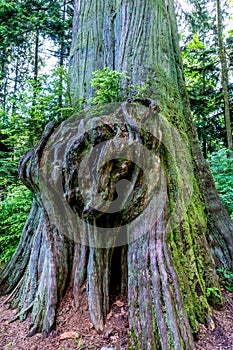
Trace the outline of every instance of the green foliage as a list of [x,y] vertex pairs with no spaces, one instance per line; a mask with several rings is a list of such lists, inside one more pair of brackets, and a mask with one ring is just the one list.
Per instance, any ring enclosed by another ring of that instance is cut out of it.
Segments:
[[200,33],[202,34],[202,38],[206,37],[211,34],[215,26],[214,17],[213,13],[211,13],[212,7],[211,9],[210,2],[207,1],[209,0],[190,0],[189,2],[191,6],[190,7],[190,11],[185,12],[186,21],[186,25],[192,33]]
[[4,123],[0,121],[0,191],[6,188],[7,184],[9,183],[13,183],[17,181],[18,173],[18,168],[17,170],[18,163],[11,152],[13,152],[13,150],[11,146],[7,146],[7,135],[4,134]]
[[0,30],[0,38],[0,42],[8,47],[10,41],[12,45],[21,46],[30,45],[30,41],[27,36],[34,33],[37,31],[44,37],[49,37],[58,42],[65,39],[69,44],[71,37],[70,32],[67,36],[67,29],[71,27],[71,15],[65,22],[63,19],[63,13],[62,11],[63,1],[45,0],[35,0],[31,1],[27,0],[19,1],[1,0],[0,5],[0,17],[1,21]]
[[32,201],[32,194],[23,184],[17,183],[16,185],[12,185],[7,188],[7,192],[1,193],[2,197],[0,200],[0,264],[5,263],[9,261],[16,248],[21,235],[22,231],[24,225],[30,209]]
[[80,349],[80,350],[83,349],[84,345],[84,344],[81,338],[75,338],[74,341],[76,344],[76,346],[77,350]]
[[38,142],[46,124],[51,120],[58,122],[68,118],[73,112],[71,101],[69,94],[69,78],[66,68],[62,66],[54,70],[50,76],[46,75],[39,75],[38,82],[36,85],[32,79],[25,82],[25,91],[19,90],[16,94],[8,97],[7,104],[7,112],[0,108],[0,167],[0,190],[10,183],[16,183],[18,175],[18,164],[23,155]]
[[215,287],[209,287],[208,289],[207,287],[206,294],[207,298],[211,298],[209,297],[214,296],[220,298],[221,298],[221,296],[219,292],[219,289]]
[[51,75],[47,79],[47,90],[50,97],[50,103],[47,108],[52,116],[53,112],[54,119],[58,122],[60,122],[71,116],[74,112],[74,108],[72,104],[72,98],[70,88],[70,76],[68,72],[68,68],[64,66],[60,66],[55,68]]
[[[128,97],[133,98],[144,98],[148,91],[149,87],[149,83],[141,84],[129,84],[129,77],[127,76],[127,72],[119,72],[114,70],[110,70],[108,66],[102,70],[98,70],[92,73],[94,77],[91,81],[91,85],[95,90],[96,95],[88,100],[88,104],[99,105],[106,103],[117,102],[121,102]],[[123,82],[125,80],[127,81],[126,88],[123,87]]]
[[[24,83],[33,76],[36,82],[38,70],[42,64],[42,60],[55,56],[59,62],[61,67],[69,56],[69,52],[71,41],[71,34],[73,7],[71,2],[66,3],[62,0],[32,0],[34,1],[23,0],[15,1],[5,0],[0,2],[0,104],[6,112],[6,100],[12,92],[20,91],[25,91]],[[55,44],[53,51],[48,48],[48,44]]]
[[92,104],[94,105],[122,101],[123,97],[122,93],[123,91],[122,83],[124,78],[126,77],[126,72],[119,72],[109,69],[109,66],[101,70],[98,70],[92,73],[94,77],[91,81],[91,87],[95,88],[95,92],[96,96],[89,99],[87,104]]
[[146,83],[142,84],[132,84],[128,85],[126,93],[127,95],[128,96],[133,99],[150,97],[150,84],[149,79]]
[[[183,28],[183,36],[182,49],[184,68],[192,112],[195,121],[200,142],[205,158],[212,152],[218,149],[219,145],[226,145],[226,135],[224,115],[224,96],[222,87],[221,70],[221,66],[219,56],[218,33],[216,19],[216,2],[212,2],[204,0],[190,0],[190,8],[183,17],[183,21],[180,21],[180,27]],[[224,33],[224,49],[226,53],[228,67],[232,67],[233,49],[230,30],[227,34],[226,27]],[[225,3],[222,15],[223,28],[229,19],[229,16],[232,12]],[[230,88],[230,100],[233,92]]]
[[194,34],[183,49],[183,62],[187,88],[190,100],[191,109],[196,126],[200,142],[205,156],[217,148],[219,143],[223,144],[225,140],[224,135],[225,124],[224,119],[222,92],[219,88],[220,70],[218,63],[218,54],[214,45],[204,45],[203,41],[200,40],[198,35]]
[[217,308],[222,306],[222,304],[225,300],[221,294],[219,293],[221,293],[219,289],[215,287],[210,287],[206,289],[206,296],[208,300],[208,302],[212,305]]
[[204,49],[206,48],[204,44],[199,40],[198,34],[194,34],[192,40],[190,40],[187,46],[187,49],[191,50]]
[[229,157],[230,151],[227,149],[223,148],[215,152],[210,155],[208,160],[210,164],[211,170],[215,181],[216,187],[221,199],[233,220],[233,185],[232,187],[233,181],[233,158]]
[[224,268],[218,268],[217,271],[220,277],[220,282],[223,287],[227,290],[231,292],[233,292],[233,271],[229,271]]

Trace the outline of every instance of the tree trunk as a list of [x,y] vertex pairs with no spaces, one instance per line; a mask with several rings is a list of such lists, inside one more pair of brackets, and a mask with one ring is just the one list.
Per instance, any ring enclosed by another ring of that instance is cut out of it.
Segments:
[[14,115],[16,108],[16,96],[18,87],[19,79],[19,57],[16,57],[15,75],[14,82],[13,94],[14,98],[12,105],[12,109],[11,114]]
[[9,73],[8,65],[9,65],[7,57],[8,53],[8,50],[4,49],[2,52],[0,64],[1,65],[0,70],[0,97],[1,107],[3,111],[6,111],[7,90],[8,87]]
[[[35,199],[32,210],[25,226],[19,246],[11,261],[0,276],[0,288],[3,293],[11,293],[12,304],[20,310],[17,316],[23,320],[31,309],[32,315],[31,335],[38,331],[49,332],[54,325],[57,306],[69,283],[73,288],[75,304],[79,308],[79,289],[86,280],[90,317],[97,331],[102,333],[110,305],[110,297],[113,292],[114,279],[118,279],[122,293],[128,293],[129,316],[129,349],[177,349],[194,350],[192,333],[198,332],[198,322],[211,323],[211,316],[207,288],[218,288],[216,265],[232,268],[233,254],[232,223],[218,197],[208,165],[202,155],[192,120],[183,75],[173,3],[162,0],[129,1],[77,0],[75,6],[71,74],[72,86],[76,88],[75,99],[91,97],[93,93],[90,83],[93,71],[108,66],[119,71],[127,70],[133,84],[145,84],[147,88],[143,98],[136,102],[98,106],[64,122],[56,130],[52,123],[48,125],[37,147],[25,155],[20,165],[20,175],[24,183],[34,193]],[[129,81],[124,81],[125,89]]]
[[[33,82],[36,88],[38,83],[39,59],[39,31],[40,30],[36,29],[35,38],[35,43],[34,60],[34,73]],[[33,98],[36,99],[36,96]]]
[[228,76],[228,72],[227,65],[226,56],[223,39],[223,34],[222,15],[221,2],[220,0],[216,0],[217,10],[217,18],[218,40],[218,48],[220,61],[221,65],[222,87],[223,91],[224,103],[224,108],[225,122],[226,134],[227,146],[231,152],[231,156],[233,157],[233,150],[232,131],[230,113],[230,103],[228,85],[229,85]]
[[[63,79],[64,79],[62,70],[59,73],[59,90],[58,103],[59,113],[59,117],[62,118],[63,98]],[[63,69],[64,64],[65,46],[65,40],[64,29],[60,39],[60,44],[59,61],[59,65],[60,69]],[[62,26],[64,27],[66,18],[66,7],[67,5],[66,0],[63,1],[61,12],[62,14]]]

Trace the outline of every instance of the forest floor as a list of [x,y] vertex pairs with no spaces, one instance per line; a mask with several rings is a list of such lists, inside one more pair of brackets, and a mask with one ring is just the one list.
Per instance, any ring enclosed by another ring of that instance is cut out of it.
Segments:
[[[113,300],[111,310],[107,318],[107,323],[104,331],[102,335],[98,335],[91,324],[88,311],[86,294],[84,290],[80,298],[81,301],[79,310],[75,312],[72,295],[69,291],[59,307],[56,329],[52,332],[48,338],[43,338],[41,334],[37,334],[32,337],[27,337],[30,321],[30,316],[26,321],[22,322],[17,321],[10,323],[8,322],[15,316],[15,311],[8,308],[7,304],[4,304],[6,297],[0,298],[0,350],[52,350],[99,350],[103,347],[113,347],[119,350],[123,350],[127,349],[127,332],[128,328],[127,301],[124,297],[118,297]],[[226,302],[224,308],[220,311],[213,310],[213,319],[215,326],[208,330],[204,325],[200,325],[200,331],[197,337],[196,344],[196,350],[233,350],[233,293],[223,292]]]

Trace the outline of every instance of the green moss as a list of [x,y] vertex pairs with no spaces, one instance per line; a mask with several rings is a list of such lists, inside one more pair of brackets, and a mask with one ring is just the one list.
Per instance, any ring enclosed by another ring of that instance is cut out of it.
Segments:
[[139,350],[138,343],[138,337],[137,337],[135,332],[133,328],[134,327],[131,327],[128,333],[128,350],[137,350],[137,349]]
[[[153,330],[155,338],[156,347],[155,350],[159,350],[161,349],[159,344],[160,344],[158,327],[157,326],[157,322],[156,320],[154,308],[152,310],[152,314]],[[153,295],[152,298],[153,300]]]
[[[180,203],[182,215],[182,219],[175,229],[170,232],[167,238],[168,246],[170,249],[172,259],[178,278],[185,307],[191,327],[194,333],[198,331],[198,322],[205,323],[206,317],[210,312],[209,302],[208,302],[205,291],[208,286],[214,286],[218,289],[218,283],[213,259],[210,253],[206,239],[206,235],[208,231],[207,225],[207,221],[202,199],[195,177],[191,175],[187,180],[191,182],[192,190],[192,195],[188,203],[181,199]],[[173,154],[169,149],[176,148],[171,130],[166,129],[166,144],[168,141],[168,148],[163,150],[162,159],[165,170],[167,174],[168,188],[169,208],[170,214],[176,206],[177,199],[180,196],[179,189],[184,187],[184,180],[179,168],[179,155]],[[182,130],[182,122],[179,126]]]

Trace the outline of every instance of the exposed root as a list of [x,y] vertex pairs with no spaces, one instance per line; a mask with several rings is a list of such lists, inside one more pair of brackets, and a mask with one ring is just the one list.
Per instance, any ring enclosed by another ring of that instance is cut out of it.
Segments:
[[21,285],[23,281],[23,277],[22,277],[19,282],[16,286],[14,290],[10,293],[6,299],[5,299],[3,304],[7,304],[13,297],[14,295],[17,291]]

